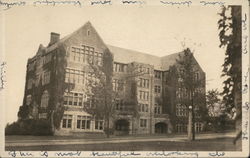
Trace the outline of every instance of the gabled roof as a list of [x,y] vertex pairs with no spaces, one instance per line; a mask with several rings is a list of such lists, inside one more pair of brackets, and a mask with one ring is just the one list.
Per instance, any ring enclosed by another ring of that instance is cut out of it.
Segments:
[[128,49],[116,47],[117,46],[107,45],[109,49],[114,56],[114,61],[122,63],[128,63],[135,62],[153,65],[155,70],[168,70],[170,66],[174,65],[179,57],[180,54],[183,54],[183,52],[171,54],[172,55],[168,55],[161,57],[140,52]]
[[62,43],[68,39],[76,34],[78,33],[76,32],[78,32],[88,25],[92,26],[93,29],[96,30],[94,28],[90,22],[89,21],[87,22],[75,31],[59,40],[59,41],[50,46],[47,47],[47,52],[48,52],[56,48],[57,48],[58,44],[61,43]]
[[[168,55],[161,57],[144,53],[137,51],[118,47],[110,45],[105,44],[95,29],[89,21],[72,33],[66,36],[50,46],[44,47],[41,44],[38,51],[44,50],[44,53],[49,52],[58,47],[59,44],[64,42],[71,37],[75,35],[86,26],[91,26],[96,33],[98,37],[104,45],[106,45],[114,56],[114,61],[117,62],[126,64],[130,63],[135,62],[153,65],[155,70],[161,70],[163,71],[167,70],[177,62],[176,60],[179,59],[180,55],[183,55],[184,53],[183,51],[181,52]],[[195,60],[198,65],[199,65],[197,61]],[[36,57],[35,55],[32,59]]]
[[177,61],[180,57],[181,56],[185,53],[183,52],[178,52],[180,53],[176,53],[168,55],[161,57],[161,63],[163,70],[167,70],[171,67],[169,66],[172,66],[177,63]]
[[155,68],[160,69],[161,66],[160,57],[144,53],[133,50],[118,47],[114,46],[108,45],[107,46],[111,52],[114,56],[114,61],[116,62],[128,64],[127,63],[135,62],[147,64],[153,65]]

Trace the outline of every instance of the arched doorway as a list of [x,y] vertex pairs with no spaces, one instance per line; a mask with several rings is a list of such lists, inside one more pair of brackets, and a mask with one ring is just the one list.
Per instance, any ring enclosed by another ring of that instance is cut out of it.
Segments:
[[129,122],[128,121],[124,119],[119,119],[121,120],[117,120],[115,123],[115,131],[116,135],[125,135],[129,134]]
[[158,122],[160,123],[156,123],[155,126],[155,133],[157,133],[160,134],[158,133],[162,134],[167,133],[168,128],[167,124],[163,122]]

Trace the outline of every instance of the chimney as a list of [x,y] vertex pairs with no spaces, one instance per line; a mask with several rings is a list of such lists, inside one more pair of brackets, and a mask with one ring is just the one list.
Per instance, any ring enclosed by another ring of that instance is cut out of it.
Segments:
[[49,46],[52,45],[60,40],[60,34],[53,32],[51,32],[50,41]]

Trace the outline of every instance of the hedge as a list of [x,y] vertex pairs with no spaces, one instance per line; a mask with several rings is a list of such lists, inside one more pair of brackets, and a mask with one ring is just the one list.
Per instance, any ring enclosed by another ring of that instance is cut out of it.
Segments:
[[6,128],[5,129],[5,135],[53,135],[53,133],[51,129],[51,126],[49,120],[43,119],[35,120],[31,119],[27,119],[27,120],[18,121],[11,124],[7,124]]

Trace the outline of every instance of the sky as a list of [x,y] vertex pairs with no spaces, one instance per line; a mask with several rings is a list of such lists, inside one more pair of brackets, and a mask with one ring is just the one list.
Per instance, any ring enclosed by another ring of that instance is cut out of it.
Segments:
[[55,32],[60,33],[61,38],[71,33],[89,21],[91,22],[105,43],[116,46],[139,51],[158,56],[164,56],[173,53],[179,52],[183,50],[183,43],[185,43],[185,47],[189,47],[194,51],[194,55],[196,59],[205,73],[207,82],[206,89],[217,89],[222,90],[222,84],[223,80],[220,78],[225,51],[219,47],[218,29],[217,22],[219,18],[218,13],[221,7],[204,7],[194,6],[179,8],[175,7],[157,6],[132,7],[126,6],[108,6],[103,8],[97,7],[86,8],[54,7],[23,7],[10,9],[4,13],[5,41],[5,59],[7,63],[6,70],[6,75],[7,81],[6,85],[5,106],[6,122],[10,123],[17,120],[17,113],[19,108],[22,104],[24,92],[27,59],[35,55],[40,43],[47,47],[50,39],[50,32]]

